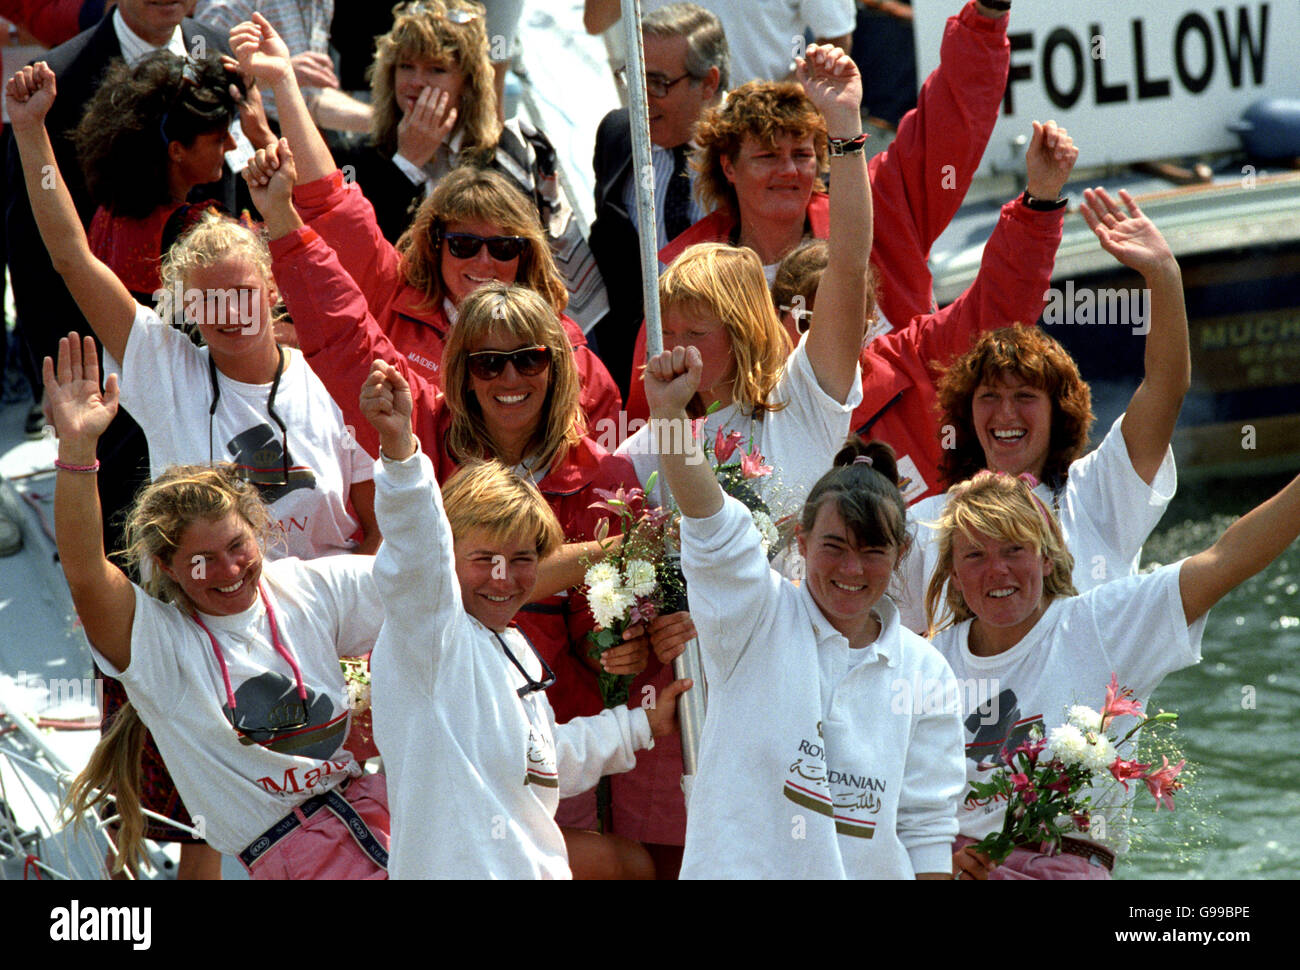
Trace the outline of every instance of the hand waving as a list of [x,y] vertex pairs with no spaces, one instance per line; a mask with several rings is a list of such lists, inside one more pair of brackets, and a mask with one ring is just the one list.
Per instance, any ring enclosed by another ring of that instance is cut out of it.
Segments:
[[57,93],[54,73],[43,60],[20,69],[7,81],[5,92],[10,121],[15,130],[21,130],[41,127],[48,112],[52,106]]
[[1027,190],[1034,198],[1050,201],[1058,199],[1079,155],[1078,149],[1064,128],[1058,128],[1053,120],[1044,124],[1034,121],[1033,126],[1033,135],[1026,153]]
[[1126,214],[1104,188],[1084,190],[1084,203],[1080,211],[1089,227],[1094,231],[1102,247],[1124,265],[1146,276],[1174,263],[1175,257],[1163,236],[1151,220],[1143,214],[1130,194],[1120,189],[1120,199],[1128,210]]
[[72,333],[60,339],[57,366],[48,356],[43,359],[43,376],[48,414],[61,441],[68,443],[88,443],[91,448],[108,427],[118,410],[118,380],[115,374],[109,376],[101,392],[99,364],[94,339]]

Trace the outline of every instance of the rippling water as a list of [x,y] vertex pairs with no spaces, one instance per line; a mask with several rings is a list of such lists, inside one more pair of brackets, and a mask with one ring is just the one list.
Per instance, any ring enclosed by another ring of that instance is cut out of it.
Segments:
[[[1119,873],[1120,878],[1275,878],[1300,876],[1300,713],[1300,543],[1295,543],[1269,568],[1228,595],[1210,614],[1203,641],[1201,664],[1169,676],[1151,698],[1151,707],[1179,711],[1178,742],[1196,773],[1192,787],[1180,796],[1176,815],[1151,813],[1145,795],[1135,816],[1147,823]],[[1144,552],[1144,566],[1171,562],[1210,546],[1234,519],[1285,486],[1288,478],[1184,485]]]

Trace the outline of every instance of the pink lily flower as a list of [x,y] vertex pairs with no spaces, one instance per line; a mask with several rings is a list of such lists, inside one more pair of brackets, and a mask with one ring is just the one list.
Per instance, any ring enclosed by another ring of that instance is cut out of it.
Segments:
[[739,431],[732,431],[724,436],[723,429],[719,428],[716,435],[714,450],[715,458],[720,465],[728,461],[744,437]]
[[1133,691],[1129,688],[1120,689],[1116,675],[1113,671],[1106,693],[1105,703],[1102,710],[1102,730],[1104,731],[1115,717],[1124,715],[1143,716],[1140,702],[1132,699]]
[[1068,795],[1070,790],[1070,780],[1069,775],[1061,772],[1056,781],[1043,785],[1045,789],[1057,792],[1064,795]]
[[593,487],[593,491],[604,501],[589,503],[589,508],[603,510],[619,516],[625,512],[633,514],[635,509],[644,501],[644,492],[639,488],[633,487],[628,490],[621,486],[615,491]]
[[763,465],[763,457],[756,449],[752,454],[742,455],[740,462],[742,474],[745,479],[750,479],[770,475],[773,470],[772,466]]
[[1041,738],[1033,741],[1026,741],[1021,744],[1014,750],[1013,754],[1023,754],[1028,760],[1031,766],[1035,766],[1039,755],[1045,747],[1047,742],[1045,738]]
[[1176,766],[1169,766],[1168,756],[1162,756],[1162,767],[1142,777],[1157,804],[1157,810],[1162,803],[1171,811],[1174,811],[1173,792],[1184,787],[1175,779],[1185,765],[1185,759],[1180,761]]
[[690,424],[692,435],[694,440],[698,440],[704,425],[706,423],[707,417],[703,417],[690,420]]
[[1076,813],[1071,816],[1075,826],[1078,831],[1085,832],[1089,830],[1091,822],[1090,815],[1086,813]]
[[1141,778],[1144,771],[1152,766],[1148,764],[1143,764],[1133,760],[1126,761],[1118,756],[1109,769],[1113,777],[1123,785],[1124,789],[1128,791],[1128,780]]

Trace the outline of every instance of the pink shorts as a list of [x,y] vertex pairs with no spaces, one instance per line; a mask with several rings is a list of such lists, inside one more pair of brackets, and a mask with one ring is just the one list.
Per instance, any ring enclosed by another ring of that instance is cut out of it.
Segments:
[[[1052,856],[1043,853],[1017,848],[990,874],[989,880],[1111,880],[1110,871],[1080,856],[1063,854]],[[953,852],[978,840],[959,835],[953,846]]]
[[[301,820],[299,826],[254,862],[249,872],[253,880],[293,879],[298,880],[387,880],[387,872],[374,863],[355,841],[345,824],[326,807],[309,817]],[[374,836],[386,850],[390,845],[389,812],[385,776],[377,774],[367,774],[350,782],[343,794],[350,805],[365,822]]]

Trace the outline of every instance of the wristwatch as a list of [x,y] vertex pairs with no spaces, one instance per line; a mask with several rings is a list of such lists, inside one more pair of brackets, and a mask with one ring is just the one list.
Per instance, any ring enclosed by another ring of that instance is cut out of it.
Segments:
[[1068,203],[1068,198],[1059,198],[1055,200],[1050,200],[1040,199],[1033,196],[1026,189],[1021,198],[1021,200],[1026,207],[1033,211],[1054,211],[1065,208]]

